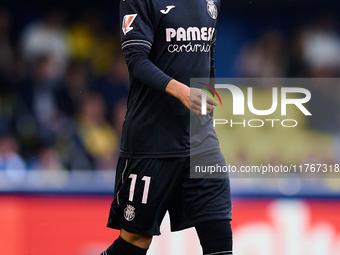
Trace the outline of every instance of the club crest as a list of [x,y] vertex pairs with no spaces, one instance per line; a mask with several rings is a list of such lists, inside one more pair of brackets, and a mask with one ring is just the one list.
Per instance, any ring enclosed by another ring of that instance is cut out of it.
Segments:
[[217,19],[218,14],[218,10],[216,5],[214,1],[212,0],[206,0],[207,2],[207,11],[211,18],[213,19]]
[[124,218],[128,221],[132,221],[135,217],[135,208],[131,205],[127,205],[127,206],[124,210]]

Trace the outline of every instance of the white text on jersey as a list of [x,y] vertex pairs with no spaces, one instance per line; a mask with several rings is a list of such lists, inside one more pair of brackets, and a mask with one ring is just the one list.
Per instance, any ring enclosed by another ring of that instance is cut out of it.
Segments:
[[215,28],[209,27],[204,27],[200,28],[196,27],[190,27],[186,29],[182,28],[184,27],[179,27],[177,30],[173,28],[166,28],[166,40],[167,42],[171,42],[171,41],[174,37],[176,41],[201,41],[199,40],[206,41],[210,41],[213,39]]

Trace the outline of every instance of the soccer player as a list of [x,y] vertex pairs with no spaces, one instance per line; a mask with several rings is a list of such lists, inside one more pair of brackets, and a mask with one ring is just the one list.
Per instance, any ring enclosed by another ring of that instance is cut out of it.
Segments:
[[[198,165],[213,164],[225,165],[213,127],[211,115],[201,115],[201,99],[203,91],[196,88],[190,88],[190,78],[215,78],[214,52],[217,17],[221,0],[121,0],[120,7],[122,49],[129,69],[130,79],[130,87],[127,111],[124,123],[120,152],[117,168],[114,198],[112,203],[107,226],[120,230],[120,236],[101,255],[141,255],[146,253],[153,236],[160,234],[160,225],[166,212],[169,211],[172,232],[195,226],[204,254],[232,254],[231,207],[229,178],[190,178],[190,162]],[[207,114],[215,108],[213,100],[207,96]],[[190,133],[190,119],[194,121],[194,132]]]

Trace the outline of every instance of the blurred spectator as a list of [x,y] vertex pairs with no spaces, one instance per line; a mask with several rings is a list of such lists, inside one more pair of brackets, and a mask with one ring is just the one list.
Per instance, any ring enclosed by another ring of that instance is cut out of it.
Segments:
[[76,114],[77,108],[81,102],[83,97],[87,93],[89,84],[89,70],[88,66],[85,62],[79,61],[71,61],[68,66],[63,80],[61,85],[56,88],[55,92],[58,109],[69,117],[73,118]]
[[13,127],[14,121],[14,113],[16,110],[16,98],[13,94],[13,96],[5,95],[7,94],[1,95],[0,93],[0,135],[9,132]]
[[118,150],[118,140],[116,132],[106,119],[105,120],[106,112],[105,103],[102,97],[97,93],[91,92],[84,97],[80,107],[80,110],[78,118],[78,133],[81,141],[85,149],[94,160],[96,169],[114,169]]
[[56,126],[56,121],[58,121],[58,109],[56,103],[56,97],[54,93],[54,90],[57,83],[54,80],[49,68],[51,59],[48,55],[44,55],[36,58],[33,62],[31,76],[24,80],[21,85],[20,90],[23,101],[29,112],[33,114],[36,118],[38,123],[44,131],[52,131]]
[[112,123],[117,132],[120,138],[123,122],[125,117],[128,92],[128,79],[129,77],[127,67],[124,59],[123,54],[117,54],[114,62],[112,66],[108,75],[99,78],[92,83],[91,89],[101,94],[105,101],[107,106],[110,111],[108,114],[108,118],[112,118]]
[[48,57],[50,60],[48,64],[48,67],[50,74],[53,78],[60,77],[64,72],[66,66],[68,55],[68,48],[64,24],[65,18],[63,12],[58,10],[53,10],[46,15],[46,16],[43,20],[35,22],[27,27],[23,32],[21,43],[23,58],[26,64],[31,64],[33,60],[43,55]]
[[26,167],[25,163],[23,159],[19,154],[19,148],[18,141],[11,135],[3,135],[0,139],[0,170],[4,170],[5,171],[8,178],[14,181],[22,181],[25,176],[25,171]]
[[62,165],[59,154],[54,147],[44,147],[42,148],[41,148],[36,158],[30,162],[30,168],[36,170],[62,170],[64,167]]
[[11,20],[10,13],[4,9],[0,9],[0,67],[0,93],[11,91],[14,84],[15,76],[15,61],[13,45],[10,39],[10,34]]
[[70,54],[73,59],[89,62],[94,74],[99,76],[107,74],[113,63],[113,56],[120,44],[115,34],[109,33],[106,31],[101,17],[101,13],[94,11],[87,11],[84,15],[85,17],[80,21],[73,24],[68,31],[68,40],[70,44]]
[[306,77],[307,75],[307,66],[305,62],[304,55],[303,51],[302,38],[303,29],[301,27],[297,27],[288,38],[289,44],[287,45],[288,47],[287,51],[288,55],[288,69],[287,76],[290,77]]
[[59,137],[68,137],[70,138],[73,131],[71,119],[58,108],[58,95],[56,91],[58,87],[58,84],[49,71],[49,66],[50,60],[49,56],[43,55],[34,60],[31,69],[30,76],[25,79],[20,85],[19,93],[21,98],[20,110],[17,127],[21,140],[25,157],[31,158],[38,150],[41,144],[53,146]]
[[301,43],[302,43],[303,55],[304,59],[308,66],[313,77],[334,77],[338,73],[339,75],[340,61],[340,38],[339,33],[336,29],[334,17],[329,13],[325,13],[320,16],[312,26],[306,28],[302,34],[302,38]]
[[87,12],[84,18],[72,24],[68,30],[68,40],[70,44],[70,54],[73,59],[78,60],[86,61],[90,60],[93,55],[94,48],[96,43],[96,35],[102,31],[102,26],[100,16],[94,12]]
[[236,63],[237,64],[236,68],[238,73],[240,77],[267,78],[281,77],[285,77],[287,72],[287,57],[285,52],[284,37],[280,31],[276,30],[269,30],[264,33],[256,42],[251,44],[244,47]]

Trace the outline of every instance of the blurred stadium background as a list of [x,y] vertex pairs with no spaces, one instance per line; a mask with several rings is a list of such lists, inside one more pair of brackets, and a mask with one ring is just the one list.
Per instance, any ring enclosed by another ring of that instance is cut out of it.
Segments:
[[[114,175],[128,89],[128,73],[120,50],[118,16],[118,1],[81,1],[3,0],[0,4],[0,254],[13,255],[67,254],[90,255],[99,254],[119,233],[105,228],[113,191]],[[270,78],[281,77],[338,78],[340,73],[340,4],[330,0],[316,1],[299,0],[251,1],[224,1],[219,18],[216,61],[218,77],[245,77]],[[340,179],[334,178],[288,179],[231,179],[232,186],[235,244],[235,255],[340,255]],[[311,149],[301,163],[324,161],[328,163],[339,163],[340,155],[339,123],[340,91],[325,87],[317,87],[312,95],[317,97],[315,107],[324,107],[333,111],[320,111],[316,123],[306,123],[303,127],[303,132],[318,142],[308,145]],[[162,227],[163,236],[155,238],[150,255],[200,254],[199,243],[192,230],[169,235],[167,217]],[[242,143],[224,132],[223,141],[230,141],[230,146],[222,148],[226,155],[245,164],[256,148],[266,148],[256,137],[266,137],[263,132],[244,136]],[[280,150],[273,150],[271,157],[289,161],[290,157],[282,159]],[[295,148],[293,155],[294,160],[305,148]],[[243,148],[250,148],[253,143],[254,149],[249,152]]]

